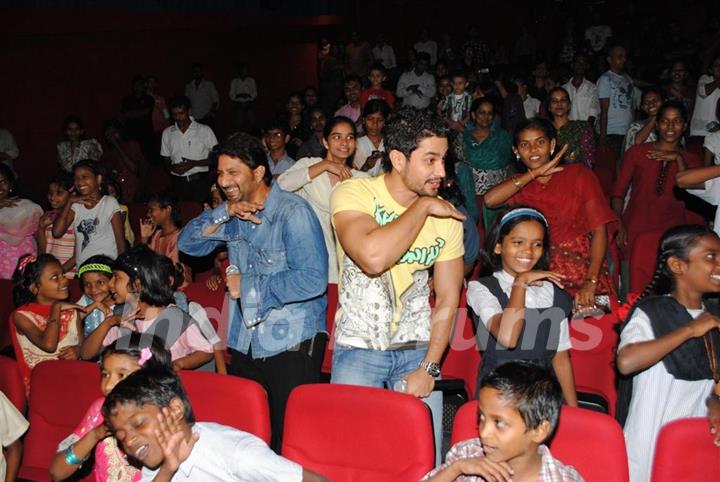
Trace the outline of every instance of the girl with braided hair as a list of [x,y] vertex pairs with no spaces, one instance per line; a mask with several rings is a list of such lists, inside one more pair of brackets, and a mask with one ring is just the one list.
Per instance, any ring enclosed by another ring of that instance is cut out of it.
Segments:
[[617,416],[624,425],[631,480],[640,482],[649,480],[656,438],[662,426],[674,419],[706,416],[708,398],[720,377],[718,366],[720,361],[720,306],[716,299],[706,299],[704,295],[720,292],[720,237],[708,228],[700,225],[682,225],[670,229],[661,238],[658,256],[658,263],[652,281],[641,295],[621,327],[617,358],[617,368],[624,377],[620,380]]

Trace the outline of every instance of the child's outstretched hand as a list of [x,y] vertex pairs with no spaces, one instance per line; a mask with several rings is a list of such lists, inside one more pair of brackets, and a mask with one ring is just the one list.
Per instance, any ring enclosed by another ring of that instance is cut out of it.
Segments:
[[562,289],[565,276],[556,272],[539,270],[537,271],[530,271],[519,274],[516,278],[516,282],[522,283],[528,286],[540,286],[543,280],[547,280],[553,283]]
[[158,428],[155,429],[155,435],[160,446],[163,452],[164,459],[160,470],[170,474],[174,474],[182,463],[188,458],[195,444],[199,438],[199,434],[193,433],[188,434],[183,431],[179,421],[173,419],[168,408],[165,406],[157,416],[158,420]]

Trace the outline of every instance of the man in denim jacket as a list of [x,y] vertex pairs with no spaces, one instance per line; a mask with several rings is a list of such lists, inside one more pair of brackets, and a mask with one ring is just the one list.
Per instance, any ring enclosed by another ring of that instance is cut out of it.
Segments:
[[271,182],[272,177],[260,140],[239,132],[217,146],[214,152],[218,160],[218,185],[226,195],[227,201],[213,210],[207,210],[184,227],[177,241],[181,251],[194,256],[206,255],[226,244],[231,264],[237,266],[241,274],[240,299],[231,307],[228,342],[232,357],[229,373],[258,381],[268,391],[271,415],[273,449],[280,448],[285,407],[290,391],[300,384],[317,382],[327,337],[325,330],[326,293],[328,270],[328,256],[319,222],[307,202],[298,196],[284,191]]

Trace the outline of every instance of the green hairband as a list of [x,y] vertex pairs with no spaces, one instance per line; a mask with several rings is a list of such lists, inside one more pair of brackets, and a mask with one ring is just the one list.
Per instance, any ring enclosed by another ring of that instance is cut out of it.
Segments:
[[98,263],[89,263],[91,264],[86,264],[81,267],[78,271],[78,276],[82,276],[85,272],[102,272],[112,274],[112,270],[110,266],[106,264]]

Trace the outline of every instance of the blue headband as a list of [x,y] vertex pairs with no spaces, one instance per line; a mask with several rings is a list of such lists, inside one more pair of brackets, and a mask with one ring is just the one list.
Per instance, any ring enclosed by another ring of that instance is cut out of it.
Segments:
[[531,208],[520,208],[512,210],[503,216],[500,221],[500,229],[506,224],[513,219],[523,216],[529,216],[537,219],[541,221],[548,228],[548,223],[546,219],[543,214],[536,210]]

